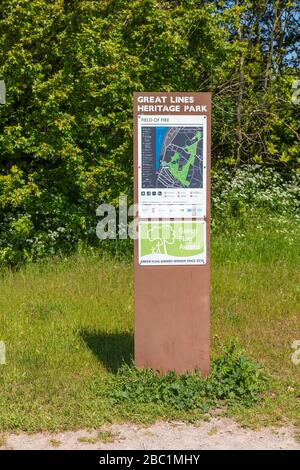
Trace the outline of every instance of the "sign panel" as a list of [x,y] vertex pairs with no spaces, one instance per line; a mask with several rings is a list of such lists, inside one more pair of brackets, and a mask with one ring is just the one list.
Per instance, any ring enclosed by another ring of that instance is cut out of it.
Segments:
[[206,116],[172,115],[163,116],[155,115],[138,115],[138,129],[139,201],[139,217],[144,218],[188,218],[195,217],[202,218],[206,216],[206,143],[207,139]]
[[206,255],[206,230],[204,221],[161,221],[151,222],[141,221],[139,225],[139,263],[142,265],[175,265],[198,264],[204,264]]
[[138,237],[134,243],[135,326],[135,362],[138,367],[149,367],[162,373],[172,370],[180,373],[197,369],[204,375],[208,374],[210,361],[210,205],[211,97],[210,93],[160,93],[134,93],[134,201],[138,209]]

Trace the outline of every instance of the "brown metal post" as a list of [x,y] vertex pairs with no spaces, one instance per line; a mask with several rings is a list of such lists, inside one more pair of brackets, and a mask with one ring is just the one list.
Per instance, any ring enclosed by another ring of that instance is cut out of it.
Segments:
[[[162,115],[195,116],[202,115],[206,116],[207,129],[205,142],[206,148],[206,210],[204,216],[206,223],[206,263],[199,265],[153,265],[145,266],[139,264],[139,244],[137,239],[134,243],[135,316],[135,362],[138,367],[150,367],[163,373],[173,369],[178,373],[199,369],[203,375],[208,375],[210,364],[210,178],[211,156],[211,93],[134,93],[134,200],[137,205],[140,197],[138,181],[139,175],[138,167],[139,163],[138,122],[139,116]],[[165,97],[162,104],[166,107],[154,108],[156,97]],[[138,101],[140,96],[149,98]],[[173,105],[179,101],[179,105],[175,109]],[[184,102],[193,104],[188,104],[184,106]]]

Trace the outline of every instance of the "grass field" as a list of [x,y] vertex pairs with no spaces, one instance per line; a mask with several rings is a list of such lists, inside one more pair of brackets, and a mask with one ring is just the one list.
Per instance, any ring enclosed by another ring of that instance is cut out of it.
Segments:
[[[130,420],[140,422],[151,422],[158,418],[192,419],[188,413],[156,406],[112,406],[107,397],[105,381],[110,374],[115,374],[123,361],[129,362],[133,353],[133,274],[131,262],[100,258],[96,252],[89,254],[78,254],[65,260],[56,259],[26,266],[15,272],[7,270],[1,272],[0,297],[0,339],[6,343],[7,365],[0,365],[0,430],[51,430],[94,427],[108,422]],[[300,338],[300,230],[293,221],[277,222],[276,218],[266,222],[248,221],[243,229],[231,227],[230,231],[212,237],[212,325],[213,355],[217,355],[220,343],[236,336],[248,355],[264,365],[266,373],[272,377],[266,397],[252,408],[234,407],[225,412],[237,417],[242,423],[253,426],[290,422],[300,427],[300,365],[294,365],[291,360],[292,350],[291,343]]]

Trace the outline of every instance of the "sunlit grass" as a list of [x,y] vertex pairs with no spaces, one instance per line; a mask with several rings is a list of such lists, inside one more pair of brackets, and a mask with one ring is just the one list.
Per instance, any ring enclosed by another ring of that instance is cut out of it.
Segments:
[[[6,271],[1,274],[0,297],[0,340],[6,341],[7,365],[0,365],[0,432],[9,429],[34,430],[91,427],[114,421],[127,419],[146,422],[159,418],[168,418],[159,407],[113,408],[105,395],[106,377],[114,373],[124,361],[129,362],[133,352],[133,271],[131,262],[106,260],[91,252],[63,260],[59,259],[26,266],[15,272]],[[216,355],[220,342],[228,342],[232,336],[238,337],[247,354],[264,365],[267,373],[273,376],[270,391],[264,401],[254,408],[230,410],[245,423],[254,425],[266,423],[293,422],[300,427],[300,367],[291,362],[291,343],[300,337],[300,237],[297,230],[283,236],[272,224],[262,229],[249,225],[241,232],[232,230],[225,234],[214,236],[212,246],[212,323],[213,355]],[[186,419],[189,415],[174,411],[171,417]]]

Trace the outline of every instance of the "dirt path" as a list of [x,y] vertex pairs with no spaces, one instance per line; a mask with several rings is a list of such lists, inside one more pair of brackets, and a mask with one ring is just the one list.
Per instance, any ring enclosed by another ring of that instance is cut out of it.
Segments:
[[256,431],[242,428],[232,420],[227,418],[214,418],[207,422],[200,422],[198,426],[181,423],[173,423],[159,422],[149,427],[145,427],[128,424],[122,425],[114,425],[93,431],[81,431],[52,434],[44,433],[30,435],[24,434],[15,435],[11,434],[3,435],[0,439],[3,449],[83,449],[114,450],[137,449],[148,450],[159,449],[163,450],[174,449],[182,450],[221,449],[296,449],[300,450],[300,443],[297,443],[293,436],[293,428],[289,427],[272,429],[266,428]]

